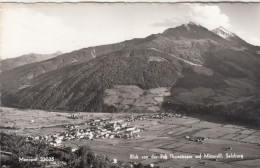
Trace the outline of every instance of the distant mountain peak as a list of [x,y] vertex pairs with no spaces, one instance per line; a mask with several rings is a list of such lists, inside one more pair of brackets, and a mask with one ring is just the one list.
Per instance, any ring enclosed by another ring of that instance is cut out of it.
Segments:
[[229,39],[230,37],[234,37],[235,35],[231,32],[224,28],[224,27],[221,26],[213,30],[212,31],[212,32],[222,37],[222,38]]
[[6,60],[2,60],[2,63],[1,70],[4,71],[10,70],[24,65],[33,63],[42,61],[53,58],[57,56],[62,54],[63,53],[59,51],[52,54],[37,54],[32,52],[32,53],[22,55],[18,57],[5,59]]
[[202,27],[200,25],[194,22],[190,21],[191,22],[181,25],[184,26],[189,32],[191,28],[194,27]]
[[204,27],[194,22],[190,21],[189,23],[186,23],[176,27],[167,29],[162,33],[165,34],[171,34],[175,32],[176,30],[181,29],[182,29],[189,32],[190,31],[192,30],[197,29],[203,28]]

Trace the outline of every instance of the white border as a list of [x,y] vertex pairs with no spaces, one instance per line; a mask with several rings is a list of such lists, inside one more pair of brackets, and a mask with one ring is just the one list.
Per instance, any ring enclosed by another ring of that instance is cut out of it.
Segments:
[[5,3],[12,2],[30,3],[39,3],[37,2],[45,3],[52,2],[56,3],[73,2],[77,2],[75,3],[82,2],[96,2],[100,3],[113,2],[133,3],[134,2],[165,2],[172,3],[189,2],[195,3],[198,2],[234,2],[260,2],[260,0],[0,0],[0,3],[7,2]]

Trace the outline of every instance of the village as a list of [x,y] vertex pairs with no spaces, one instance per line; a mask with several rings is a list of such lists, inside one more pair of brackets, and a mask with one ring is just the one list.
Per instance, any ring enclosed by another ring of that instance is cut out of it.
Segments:
[[[36,144],[40,141],[50,145],[56,149],[70,153],[75,153],[81,146],[86,145],[90,146],[95,153],[107,156],[111,159],[111,163],[124,167],[122,163],[132,164],[135,168],[135,163],[141,163],[146,166],[153,167],[157,167],[157,165],[164,167],[169,167],[173,164],[180,168],[193,166],[198,167],[227,167],[231,166],[225,161],[231,161],[239,168],[252,167],[256,166],[256,164],[254,156],[259,155],[259,130],[243,126],[231,124],[223,122],[217,123],[211,122],[210,116],[207,121],[173,111],[169,113],[162,112],[150,113],[87,113],[79,112],[75,113],[53,112],[48,112],[37,110],[31,110],[30,113],[26,110],[3,108],[2,127],[3,132],[10,135],[19,135],[27,138],[28,144]],[[219,153],[234,153],[243,154],[245,159],[209,159],[205,158],[201,160],[195,159],[171,159],[163,160],[150,158],[153,154],[157,155],[162,154],[174,154],[178,155],[190,153],[196,155],[203,153],[213,154],[217,151]],[[129,154],[136,154],[139,156],[148,156],[148,159],[131,159]],[[14,126],[13,120],[14,115],[16,117]]]
[[[53,134],[49,135],[31,136],[27,136],[27,141],[33,140],[37,140],[46,142],[51,145],[56,146],[60,146],[63,141],[67,141],[77,139],[95,140],[96,139],[109,139],[118,138],[129,139],[140,138],[139,132],[144,131],[144,129],[135,127],[130,123],[137,121],[145,120],[149,118],[152,119],[162,119],[174,117],[181,117],[181,114],[162,113],[158,113],[160,114],[148,115],[143,114],[135,116],[126,116],[121,119],[114,120],[110,118],[106,119],[91,119],[83,123],[76,125],[70,124],[64,125],[65,130],[60,133]],[[78,117],[74,115],[71,115],[70,119],[77,119]]]
[[[95,119],[97,120],[92,119],[91,121],[85,123],[85,125],[65,125],[65,127],[66,131],[59,133],[51,135],[42,135],[33,137],[28,135],[27,139],[30,140],[35,140],[46,141],[51,145],[55,146],[59,146],[62,142],[62,141],[66,141],[76,139],[85,139],[89,140],[100,139],[104,139],[123,138],[128,139],[137,137],[139,136],[135,133],[142,131],[142,130],[137,128],[133,126],[129,126],[127,122],[125,122],[122,120],[115,121],[111,121],[103,119]],[[86,128],[80,128],[83,127],[86,126]]]

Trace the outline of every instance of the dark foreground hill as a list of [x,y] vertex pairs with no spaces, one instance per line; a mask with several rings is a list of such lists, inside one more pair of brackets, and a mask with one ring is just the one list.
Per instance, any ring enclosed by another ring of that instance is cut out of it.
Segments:
[[[53,110],[80,111],[129,111],[136,110],[141,112],[144,110],[155,110],[154,106],[160,107],[161,104],[167,102],[172,104],[197,105],[202,105],[206,106],[215,105],[228,105],[236,103],[241,104],[247,102],[255,104],[260,103],[260,84],[260,62],[259,47],[253,46],[243,41],[240,43],[231,40],[240,38],[225,39],[201,26],[192,23],[169,29],[160,34],[151,35],[143,39],[135,39],[115,44],[88,48],[61,55],[53,59],[20,67],[13,70],[7,71],[1,75],[2,91],[2,102],[4,106]],[[258,115],[259,107],[254,105],[255,108],[243,113],[247,115],[252,112],[254,116]],[[159,90],[162,88],[166,88],[170,94],[165,94],[165,89]]]
[[[112,158],[95,153],[88,145],[81,146],[73,153],[71,147],[63,148],[58,147],[54,147],[48,144],[44,141],[36,140],[29,140],[22,136],[5,134],[5,133],[0,132],[1,140],[1,165],[4,167],[36,167],[40,168],[49,167],[64,167],[71,168],[94,167],[99,168],[106,167],[117,168],[126,163],[122,162],[114,164]],[[46,158],[44,162],[42,158]],[[31,161],[23,161],[27,159]],[[54,164],[50,164],[55,160]]]

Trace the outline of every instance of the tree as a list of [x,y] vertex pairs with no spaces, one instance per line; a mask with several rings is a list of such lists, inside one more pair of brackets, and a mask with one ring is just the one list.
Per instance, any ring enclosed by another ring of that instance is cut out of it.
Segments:
[[144,168],[144,165],[142,163],[138,163],[135,167],[136,168]]

